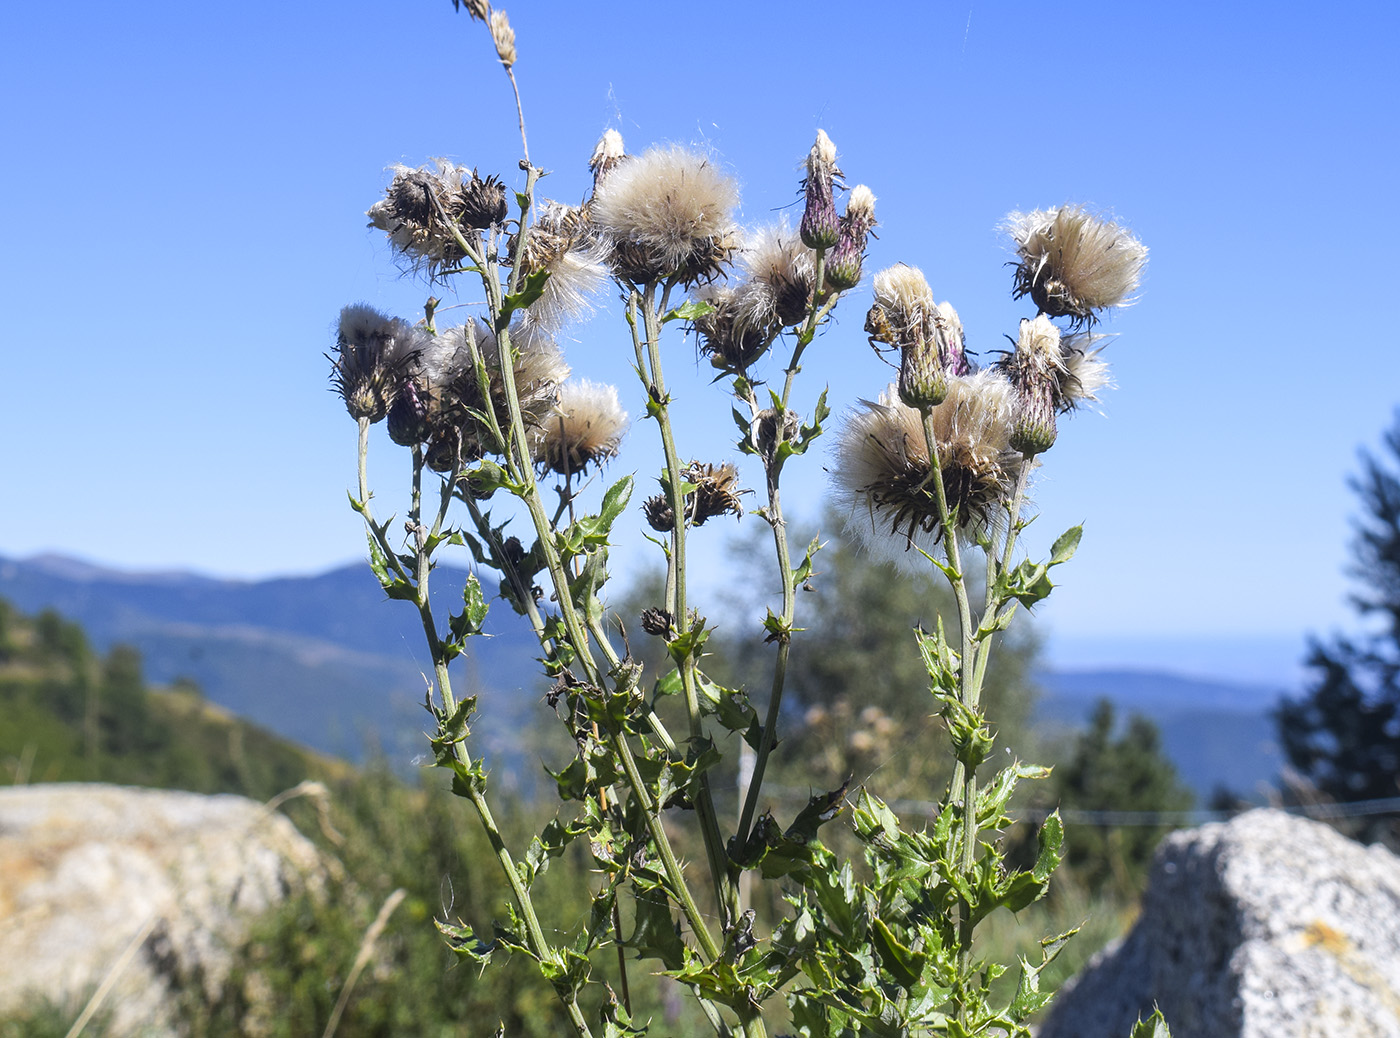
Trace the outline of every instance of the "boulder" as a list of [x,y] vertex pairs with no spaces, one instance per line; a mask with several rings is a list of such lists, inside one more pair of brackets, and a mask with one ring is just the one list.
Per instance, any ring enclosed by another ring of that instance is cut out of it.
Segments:
[[1121,1038],[1158,1003],[1177,1038],[1400,1038],[1400,858],[1381,847],[1357,845],[1325,825],[1272,810],[1255,810],[1231,820],[1173,834],[1158,849],[1138,923],[1123,940],[1097,957],[1059,998],[1039,1038]]
[[103,1004],[110,1035],[174,1035],[171,995],[179,987],[200,983],[211,996],[217,993],[252,921],[296,889],[319,886],[324,874],[317,851],[286,818],[247,798],[81,784],[55,784],[0,789],[0,971],[0,1016],[42,998],[76,1016],[99,985],[112,984]]

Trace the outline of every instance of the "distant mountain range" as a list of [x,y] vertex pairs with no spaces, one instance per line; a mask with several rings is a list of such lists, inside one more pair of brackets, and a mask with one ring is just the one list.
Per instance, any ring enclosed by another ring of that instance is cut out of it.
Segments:
[[[407,604],[387,600],[367,566],[352,565],[314,576],[245,581],[215,579],[182,572],[136,573],[107,569],[64,556],[47,555],[21,560],[0,558],[0,595],[26,613],[51,608],[82,625],[101,651],[121,641],[141,649],[149,681],[164,684],[184,676],[198,682],[212,702],[320,751],[358,759],[377,748],[402,769],[425,750],[423,699],[429,667],[416,614]],[[1110,698],[1123,716],[1137,711],[1161,727],[1165,749],[1203,801],[1217,785],[1248,795],[1275,777],[1281,763],[1269,714],[1280,692],[1267,687],[1188,678],[1160,671],[1059,669],[1035,675],[1042,692],[1034,716],[1049,734],[1082,726],[1100,697]],[[476,641],[466,683],[482,695],[483,732],[498,734],[486,752],[513,758],[520,754],[519,732],[535,718],[545,681],[531,664],[539,649],[527,625],[497,598],[485,624],[490,637]],[[460,601],[467,571],[442,566],[434,571],[434,595],[443,616]]]

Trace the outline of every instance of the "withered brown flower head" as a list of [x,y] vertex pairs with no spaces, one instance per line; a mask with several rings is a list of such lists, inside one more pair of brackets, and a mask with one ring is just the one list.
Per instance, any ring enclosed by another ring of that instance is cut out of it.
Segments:
[[672,615],[664,609],[653,607],[643,611],[640,618],[640,622],[644,632],[653,636],[665,637],[670,633],[672,625]]
[[470,179],[460,190],[459,219],[464,226],[475,229],[484,229],[504,223],[508,214],[507,194],[505,186],[498,177],[492,176],[482,179],[474,169]]
[[331,382],[352,417],[376,423],[385,418],[394,401],[401,383],[411,370],[427,341],[426,333],[402,320],[389,317],[366,305],[358,304],[343,308],[338,323],[334,355],[326,354],[332,363]]
[[432,167],[393,166],[395,174],[383,198],[367,211],[371,225],[385,231],[394,247],[414,263],[434,275],[461,262],[466,254],[457,236],[470,241],[480,229],[500,224],[507,216],[505,188],[496,177],[481,178],[477,172],[443,159],[434,159]]
[[1067,316],[1080,325],[1094,322],[1102,310],[1129,304],[1131,293],[1137,288],[1147,256],[1147,248],[1120,225],[1093,215],[1081,206],[1065,206],[1054,209],[1009,214],[1005,226],[1015,243],[1019,257],[1015,273],[1015,298],[1029,295],[1042,312],[1052,317]]
[[773,336],[779,330],[776,326],[752,323],[743,319],[737,290],[727,283],[715,282],[701,287],[692,294],[695,301],[708,303],[713,309],[695,318],[692,324],[699,336],[701,353],[709,358],[715,367],[725,372],[742,373],[766,352]]
[[756,415],[751,425],[751,435],[752,441],[760,456],[771,463],[779,441],[779,432],[782,442],[792,442],[800,433],[800,420],[797,412],[790,409],[783,409],[781,421],[775,409],[769,408],[761,411]]
[[662,493],[647,498],[643,504],[643,514],[648,524],[653,530],[663,533],[671,532],[674,528],[675,519],[674,512],[666,495]]
[[692,525],[699,526],[709,519],[720,515],[731,514],[742,517],[743,511],[741,495],[748,492],[739,487],[737,468],[731,463],[715,464],[692,462],[683,474],[685,481],[694,485],[696,489],[686,494],[687,521]]

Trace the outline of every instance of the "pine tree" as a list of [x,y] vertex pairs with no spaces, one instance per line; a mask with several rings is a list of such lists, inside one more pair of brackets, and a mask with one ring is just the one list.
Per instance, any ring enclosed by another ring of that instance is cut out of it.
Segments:
[[[1353,563],[1350,572],[1362,588],[1351,601],[1363,618],[1381,620],[1380,629],[1355,638],[1337,636],[1330,641],[1312,640],[1306,665],[1316,673],[1313,683],[1300,699],[1284,701],[1275,715],[1280,741],[1292,767],[1324,796],[1343,803],[1400,798],[1400,471],[1400,411],[1397,419],[1384,438],[1390,464],[1362,450],[1362,474],[1349,482],[1363,505],[1351,551]],[[1400,847],[1400,811],[1365,815],[1349,821],[1342,828],[1357,839]]]

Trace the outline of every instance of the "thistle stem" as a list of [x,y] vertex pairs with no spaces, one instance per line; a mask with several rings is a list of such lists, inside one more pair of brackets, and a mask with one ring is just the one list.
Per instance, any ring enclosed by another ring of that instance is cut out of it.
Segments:
[[[666,468],[666,491],[673,515],[671,547],[667,585],[671,593],[670,608],[677,630],[688,630],[686,570],[686,513],[682,471],[673,432],[659,346],[661,323],[656,301],[656,283],[647,284],[639,300],[645,341],[638,339],[635,319],[638,301],[635,289],[629,300],[629,316],[640,363],[638,373],[644,380],[661,435]],[[701,775],[696,807],[715,893],[725,928],[737,917],[737,889],[731,881],[727,857],[707,774]],[[679,665],[691,740],[704,738],[697,687],[696,662],[692,652]],[[662,300],[663,306],[669,298],[669,288]]]
[[[966,711],[975,711],[978,697],[973,620],[958,544],[957,517],[949,510],[931,408],[923,408],[922,413],[923,432],[930,459],[930,479],[936,497],[950,573],[946,574],[955,596],[958,610],[960,631],[959,701]],[[963,876],[971,876],[975,860],[978,831],[976,770],[958,761],[955,766],[951,789],[961,792],[962,808],[962,838],[960,848],[960,870]],[[966,900],[959,900],[959,980],[966,975],[971,966],[973,931],[970,906]],[[956,1013],[965,1028],[967,1003],[959,991],[954,997]]]

